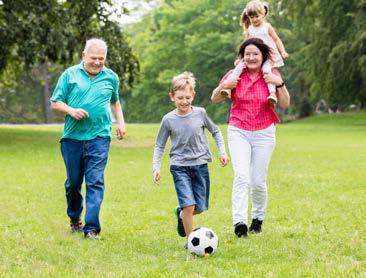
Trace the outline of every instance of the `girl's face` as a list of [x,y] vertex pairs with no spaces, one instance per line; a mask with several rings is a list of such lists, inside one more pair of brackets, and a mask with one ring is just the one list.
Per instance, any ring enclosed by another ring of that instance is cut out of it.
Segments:
[[184,89],[175,91],[174,93],[170,93],[170,97],[173,102],[175,103],[176,109],[178,115],[185,115],[191,113],[192,109],[192,103],[194,98],[194,94],[189,86],[188,86]]
[[255,71],[260,70],[263,60],[263,56],[259,48],[252,44],[251,44],[247,46],[246,47],[244,51],[244,61],[249,71]]
[[255,13],[257,14],[251,15],[249,17],[251,25],[256,26],[254,27],[259,27],[264,21],[264,15],[260,13]]

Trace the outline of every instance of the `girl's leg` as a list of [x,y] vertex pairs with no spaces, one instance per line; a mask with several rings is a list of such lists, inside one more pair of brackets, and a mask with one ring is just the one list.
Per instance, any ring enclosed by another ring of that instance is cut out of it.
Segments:
[[[232,72],[228,78],[235,79],[239,78],[242,72],[245,67],[245,64],[243,59],[241,59],[238,64],[237,64]],[[231,97],[231,90],[229,89],[224,89],[219,93],[224,96],[230,99]]]
[[[270,103],[276,104],[277,102],[276,89],[275,85],[271,83],[267,83],[268,88],[270,93],[269,97],[267,98]],[[267,60],[263,65],[262,67],[262,71],[265,75],[267,72],[267,74],[272,72],[272,67],[271,63]]]
[[191,206],[189,206],[182,209],[183,211],[183,215],[182,219],[187,239],[189,235],[192,232],[193,228],[193,216],[195,213],[195,206],[193,205]]

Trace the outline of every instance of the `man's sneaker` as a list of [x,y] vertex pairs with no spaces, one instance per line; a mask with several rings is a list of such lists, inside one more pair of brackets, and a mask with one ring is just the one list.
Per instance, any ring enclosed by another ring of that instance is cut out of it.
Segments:
[[73,233],[77,232],[81,232],[83,229],[83,225],[81,220],[79,219],[75,220],[70,220],[70,224],[71,232]]
[[234,225],[234,230],[235,234],[239,237],[246,237],[247,235],[248,230],[247,225],[242,222],[239,222]]
[[261,230],[261,226],[263,222],[263,221],[257,219],[253,219],[249,229],[249,232],[255,234],[261,233],[262,229]]
[[100,236],[98,232],[94,230],[92,230],[90,231],[86,233],[85,232],[85,237],[86,239],[95,240],[100,240]]
[[222,89],[220,92],[221,95],[229,99],[231,99],[231,90],[229,89]]
[[176,216],[177,220],[177,232],[181,237],[185,237],[186,235],[184,228],[183,221],[181,217],[180,219],[180,212],[182,211],[181,208],[177,207],[175,211]]
[[278,100],[276,95],[275,93],[271,93],[267,98],[268,102],[270,102],[270,103],[275,105],[276,103],[277,105]]

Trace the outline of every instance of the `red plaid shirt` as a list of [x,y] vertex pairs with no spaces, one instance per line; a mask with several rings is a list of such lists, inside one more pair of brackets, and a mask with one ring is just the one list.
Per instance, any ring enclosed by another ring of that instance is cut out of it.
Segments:
[[[273,105],[269,104],[267,98],[269,94],[267,83],[264,81],[262,72],[260,71],[256,77],[252,80],[249,75],[247,69],[244,69],[241,75],[238,83],[235,89],[232,90],[231,95],[231,105],[229,121],[229,125],[234,126],[241,129],[253,131],[267,128],[269,126],[273,123],[275,124],[281,122],[275,111]],[[222,79],[221,82],[225,80],[231,72],[230,70]],[[272,73],[279,74],[275,69]]]

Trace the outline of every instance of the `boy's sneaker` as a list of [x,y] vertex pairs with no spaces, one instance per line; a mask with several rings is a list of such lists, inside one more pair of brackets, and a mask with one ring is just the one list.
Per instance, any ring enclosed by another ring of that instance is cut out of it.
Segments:
[[90,231],[86,233],[85,232],[85,237],[86,239],[95,240],[100,240],[100,236],[98,232],[94,230],[92,230]]
[[261,230],[261,226],[263,222],[263,221],[257,219],[253,219],[251,224],[249,230],[250,233],[257,234],[261,233],[262,229]]
[[234,233],[239,237],[246,237],[247,235],[248,230],[247,225],[242,222],[239,222],[234,225]]
[[186,236],[186,233],[185,232],[183,222],[181,217],[180,219],[180,212],[182,211],[181,208],[177,207],[175,210],[175,212],[177,220],[177,234],[178,232],[179,236],[184,237]]
[[229,99],[231,99],[231,90],[229,89],[222,89],[220,92],[221,95]]
[[70,220],[70,224],[71,232],[73,233],[77,232],[81,232],[83,229],[83,225],[81,220],[79,219],[75,220]]
[[270,103],[275,105],[276,103],[277,105],[278,100],[276,95],[275,93],[271,93],[267,98],[268,102],[270,102]]

